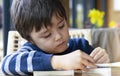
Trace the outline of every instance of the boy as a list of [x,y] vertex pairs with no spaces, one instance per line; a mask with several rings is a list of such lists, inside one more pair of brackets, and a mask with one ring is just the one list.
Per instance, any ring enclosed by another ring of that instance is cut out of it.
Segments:
[[86,40],[82,38],[80,39],[69,39],[69,37],[67,19],[64,7],[62,5],[59,0],[13,0],[13,2],[11,8],[11,14],[13,22],[14,25],[16,29],[20,34],[21,36],[27,40],[29,41],[23,45],[18,51],[5,57],[2,64],[2,70],[4,74],[9,75],[32,75],[33,71],[37,71],[56,70],[60,70],[58,69],[67,70],[71,70],[69,69],[78,70],[80,69],[86,71],[89,69],[85,67],[88,66],[92,68],[96,68],[95,63],[104,63],[109,62],[109,58],[107,52],[106,54],[105,50],[99,47],[94,49],[90,46]]

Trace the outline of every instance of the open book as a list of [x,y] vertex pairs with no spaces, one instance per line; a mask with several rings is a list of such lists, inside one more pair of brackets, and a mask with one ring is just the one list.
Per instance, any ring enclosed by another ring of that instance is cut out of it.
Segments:
[[[80,76],[112,76],[112,75],[116,76],[120,76],[120,72],[119,74],[120,68],[119,70],[120,66],[120,62],[115,62],[113,63],[108,63],[100,64],[96,64],[98,68],[92,69],[91,69],[88,71],[87,72],[79,70],[75,71],[76,70],[65,70],[51,71],[34,71],[34,76],[77,76],[75,75]],[[115,70],[114,68],[115,66]],[[116,75],[117,74],[119,75]]]
[[62,70],[64,71],[61,70],[59,71],[34,71],[33,75],[34,73],[34,76],[74,76],[74,70]]
[[120,62],[115,62],[113,63],[108,63],[100,64],[96,64],[98,68],[120,68]]

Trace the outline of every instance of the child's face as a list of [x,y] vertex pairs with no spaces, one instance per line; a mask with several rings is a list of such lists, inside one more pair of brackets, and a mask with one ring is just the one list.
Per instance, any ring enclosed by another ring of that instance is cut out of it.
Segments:
[[65,51],[68,47],[67,42],[68,44],[69,35],[68,30],[68,26],[65,19],[59,19],[55,17],[57,16],[53,16],[52,19],[52,26],[48,27],[49,28],[42,27],[40,31],[36,32],[34,28],[30,35],[34,44],[36,44],[38,47],[46,52],[51,53],[60,53]]

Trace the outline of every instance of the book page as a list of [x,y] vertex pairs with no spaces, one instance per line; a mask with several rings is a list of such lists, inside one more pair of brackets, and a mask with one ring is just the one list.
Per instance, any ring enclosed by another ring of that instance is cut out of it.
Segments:
[[112,63],[106,63],[100,64],[96,64],[97,66],[97,68],[120,68],[120,62],[116,62]]

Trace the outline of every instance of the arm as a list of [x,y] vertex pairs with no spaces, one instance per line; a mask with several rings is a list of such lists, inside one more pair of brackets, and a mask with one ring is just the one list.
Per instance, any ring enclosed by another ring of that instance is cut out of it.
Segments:
[[11,75],[21,75],[32,74],[33,71],[42,70],[53,70],[52,66],[51,65],[51,59],[52,55],[51,54],[47,54],[39,52],[33,51],[29,51],[31,52],[17,52],[12,54],[5,57],[2,64],[2,70],[4,74]]
[[96,68],[94,60],[91,58],[93,57],[91,57],[85,53],[80,50],[76,50],[76,51],[63,55],[60,55],[56,56],[56,55],[52,57],[51,61],[53,68],[57,70],[57,69],[68,70],[72,70],[70,69],[75,70],[82,70],[87,71],[88,70],[86,66],[88,66],[92,68]]
[[86,70],[87,69],[83,66],[88,66],[95,67],[94,62],[90,56],[79,50],[75,51],[71,53],[63,55],[56,55],[52,56],[51,54],[47,54],[34,51],[26,52],[22,52],[14,53],[5,57],[2,64],[2,70],[4,74],[9,75],[23,75],[30,74],[28,75],[32,74],[33,71],[51,70],[56,69],[56,70],[59,69],[68,70],[73,69],[77,70],[78,69]]

